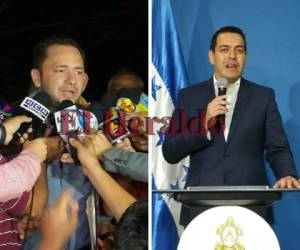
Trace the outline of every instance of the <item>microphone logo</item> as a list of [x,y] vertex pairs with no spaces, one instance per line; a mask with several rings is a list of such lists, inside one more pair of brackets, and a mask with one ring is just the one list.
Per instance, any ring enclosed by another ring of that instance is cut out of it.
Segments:
[[56,127],[58,132],[66,142],[67,140],[67,135],[71,132],[75,132],[79,135],[84,135],[91,134],[91,129],[97,129],[98,125],[98,123],[97,119],[94,114],[88,111],[84,110],[65,109],[61,111],[59,111],[54,114],[55,118]]
[[44,123],[50,113],[50,110],[40,103],[33,99],[28,97],[26,97],[23,101],[20,106],[21,107],[25,109],[33,114],[39,118],[40,118]]
[[131,113],[135,111],[136,110],[136,106],[132,101],[131,99],[127,98],[119,98],[116,103],[116,106],[122,110],[123,111],[127,113]]

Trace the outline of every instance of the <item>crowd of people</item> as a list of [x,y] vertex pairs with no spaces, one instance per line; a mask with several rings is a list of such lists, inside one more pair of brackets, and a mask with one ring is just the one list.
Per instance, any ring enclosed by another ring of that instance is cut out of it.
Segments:
[[[38,128],[32,127],[22,134],[18,143],[13,145],[16,150],[12,153],[7,146],[22,124],[31,122],[33,118],[23,115],[13,116],[5,119],[0,125],[1,160],[0,173],[0,249],[52,249],[129,249],[148,249],[148,183],[148,163],[147,158],[148,142],[145,119],[147,115],[146,109],[142,112],[135,110],[130,113],[125,112],[125,119],[127,123],[136,116],[142,122],[137,123],[136,130],[125,137],[117,143],[111,143],[103,131],[99,130],[64,141],[56,131],[55,125],[48,119],[42,136],[38,138],[32,138],[32,131]],[[62,37],[50,37],[38,43],[33,52],[33,67],[31,71],[31,75],[33,86],[31,94],[43,91],[51,97],[50,116],[55,113],[64,100],[69,100],[80,108],[88,110],[90,103],[85,100],[82,95],[88,83],[89,78],[85,69],[86,57],[84,52],[74,39]],[[122,90],[127,89],[141,95],[144,87],[142,79],[135,73],[129,70],[122,70],[114,74],[108,83],[107,93],[115,94]],[[100,199],[100,204],[96,204],[98,213],[96,217],[97,237],[96,242],[92,242],[88,218],[86,213],[88,196],[95,190]],[[101,222],[104,217],[109,218],[110,228],[104,230]],[[76,164],[71,153],[70,148],[74,148],[80,163]]]

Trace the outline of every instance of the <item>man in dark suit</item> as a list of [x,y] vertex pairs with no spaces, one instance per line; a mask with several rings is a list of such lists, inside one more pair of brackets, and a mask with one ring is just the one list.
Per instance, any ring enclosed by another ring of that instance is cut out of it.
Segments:
[[[264,155],[278,180],[275,184],[274,188],[287,188],[300,187],[297,177],[298,175],[286,135],[283,129],[280,115],[278,111],[273,90],[249,81],[241,77],[246,62],[247,50],[245,36],[241,29],[231,26],[227,26],[218,30],[212,37],[210,50],[208,54],[210,62],[214,65],[215,71],[212,79],[205,82],[180,90],[172,120],[175,124],[178,129],[176,135],[172,133],[167,133],[163,146],[163,155],[168,162],[173,164],[190,155],[190,168],[185,186],[232,185],[269,185],[264,170]],[[202,123],[198,125],[202,132],[196,133],[190,129],[182,126],[182,118],[192,124],[191,120],[197,118],[201,112]],[[224,77],[228,82],[227,94],[218,96],[217,80]],[[225,115],[225,127],[220,122],[219,115]],[[218,129],[215,127],[219,124]]]

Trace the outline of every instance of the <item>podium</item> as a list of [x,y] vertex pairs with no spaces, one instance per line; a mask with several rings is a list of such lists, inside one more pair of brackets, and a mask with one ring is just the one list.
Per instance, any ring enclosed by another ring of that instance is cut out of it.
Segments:
[[[260,244],[269,243],[265,234],[269,232],[273,232],[273,238],[276,238],[275,233],[267,222],[260,217],[267,218],[260,213],[267,210],[272,211],[271,206],[275,203],[280,203],[281,199],[284,201],[285,196],[292,195],[299,195],[300,189],[276,189],[260,186],[243,186],[239,187],[235,186],[232,187],[228,186],[222,187],[193,187],[188,190],[168,189],[152,190],[152,195],[163,195],[165,201],[170,199],[166,195],[171,196],[178,202],[183,204],[184,209],[192,210],[191,223],[187,224],[183,234],[193,236],[187,228],[195,228],[196,230],[193,240],[189,238],[186,240],[199,248],[196,249],[215,249],[216,244],[220,241],[220,236],[216,233],[219,226],[227,225],[226,230],[231,229],[227,222],[232,214],[234,222],[243,230],[244,234],[237,241],[247,247],[248,250],[266,249],[270,250],[279,249],[274,247],[265,248],[251,247],[251,243]],[[243,209],[243,207],[250,209],[261,216],[258,216],[265,225],[269,225],[269,230],[261,230],[268,227],[262,227],[257,221],[252,219],[252,217],[247,215],[242,217],[234,212],[225,212],[221,216],[214,213],[213,220],[211,217],[205,221],[204,218],[208,218],[208,214],[215,209],[219,209],[223,211],[227,209],[232,211],[232,207]],[[277,226],[292,227],[294,231],[298,231],[296,226],[289,223],[286,216],[280,217],[279,224],[276,219]],[[281,236],[281,240],[280,244],[289,244],[286,234],[283,230],[281,231],[277,229],[276,234]],[[212,244],[206,248],[202,244]],[[194,248],[188,247],[183,249],[195,250]],[[193,225],[197,220],[198,226]],[[222,234],[224,237],[229,234]],[[249,221],[245,222],[244,219]],[[298,238],[293,240],[297,241]]]
[[299,189],[275,189],[264,186],[212,186],[204,187],[190,187],[189,189],[179,190],[164,189],[151,191],[154,193],[167,194],[172,194],[174,199],[175,200],[183,204],[185,207],[190,208],[190,218],[191,220],[199,214],[210,208],[218,206],[241,206],[249,209],[257,213],[270,223],[272,222],[272,212],[270,208],[273,203],[280,200],[283,192],[299,192]]

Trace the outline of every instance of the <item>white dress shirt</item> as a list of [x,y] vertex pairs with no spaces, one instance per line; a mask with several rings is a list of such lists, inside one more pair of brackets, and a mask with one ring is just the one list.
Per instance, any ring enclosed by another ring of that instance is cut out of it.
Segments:
[[[227,141],[227,139],[229,132],[233,114],[237,98],[238,92],[239,91],[241,78],[239,78],[235,83],[229,84],[228,85],[226,93],[226,101],[230,103],[227,105],[228,111],[225,115],[225,129],[224,133],[225,141]],[[215,95],[218,96],[218,92],[217,81],[214,74],[213,78],[214,84]]]

